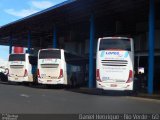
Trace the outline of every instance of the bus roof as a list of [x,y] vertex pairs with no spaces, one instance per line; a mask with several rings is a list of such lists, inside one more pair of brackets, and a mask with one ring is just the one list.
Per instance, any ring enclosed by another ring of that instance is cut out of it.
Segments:
[[47,50],[62,50],[64,49],[52,48],[47,48],[45,49],[41,49],[38,51]]
[[133,39],[129,37],[101,37],[103,38],[99,38],[102,39]]

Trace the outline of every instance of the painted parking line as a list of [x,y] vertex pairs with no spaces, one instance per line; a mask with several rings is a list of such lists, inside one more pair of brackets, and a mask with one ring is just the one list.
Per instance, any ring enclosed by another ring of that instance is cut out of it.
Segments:
[[26,94],[20,94],[21,97],[29,98],[30,96]]

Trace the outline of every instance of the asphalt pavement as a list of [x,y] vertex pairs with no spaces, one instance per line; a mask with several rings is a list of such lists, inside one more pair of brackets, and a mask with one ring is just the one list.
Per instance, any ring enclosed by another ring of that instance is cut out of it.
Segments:
[[61,88],[54,88],[48,89],[41,87],[36,88],[28,86],[18,85],[17,85],[0,84],[0,113],[13,113],[17,114],[21,113],[30,114],[30,113],[35,114],[63,114],[92,113],[160,113],[160,100],[156,100],[143,98],[139,98],[130,96],[109,96],[93,95],[81,93],[76,92],[68,89],[68,90]]

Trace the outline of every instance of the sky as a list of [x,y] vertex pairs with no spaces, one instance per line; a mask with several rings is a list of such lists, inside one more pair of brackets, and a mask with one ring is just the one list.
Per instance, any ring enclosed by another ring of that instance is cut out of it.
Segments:
[[[67,0],[0,0],[0,26],[2,26],[9,23],[17,20],[32,14],[45,9],[55,5],[63,2]],[[6,59],[8,59],[9,47],[3,46],[0,45],[0,59],[8,60]]]

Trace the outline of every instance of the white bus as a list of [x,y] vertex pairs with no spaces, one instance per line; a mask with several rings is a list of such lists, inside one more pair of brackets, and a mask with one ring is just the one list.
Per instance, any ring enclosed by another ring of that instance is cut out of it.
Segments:
[[106,90],[117,90],[121,91],[128,90],[133,90],[134,69],[134,49],[133,40],[132,38],[122,37],[105,37],[103,38],[99,38],[97,48],[96,75],[96,80],[97,88],[103,89]]
[[29,54],[27,53],[25,54],[11,54],[9,55],[8,66],[8,81],[11,82],[36,82],[36,78],[37,66],[37,57]]
[[45,49],[39,50],[38,57],[38,83],[42,84],[51,85],[69,85],[73,86],[80,85],[82,84],[84,80],[84,76],[83,72],[82,67],[77,61],[80,61],[79,57],[68,52],[63,50],[64,49],[54,49],[50,48],[52,49]]

